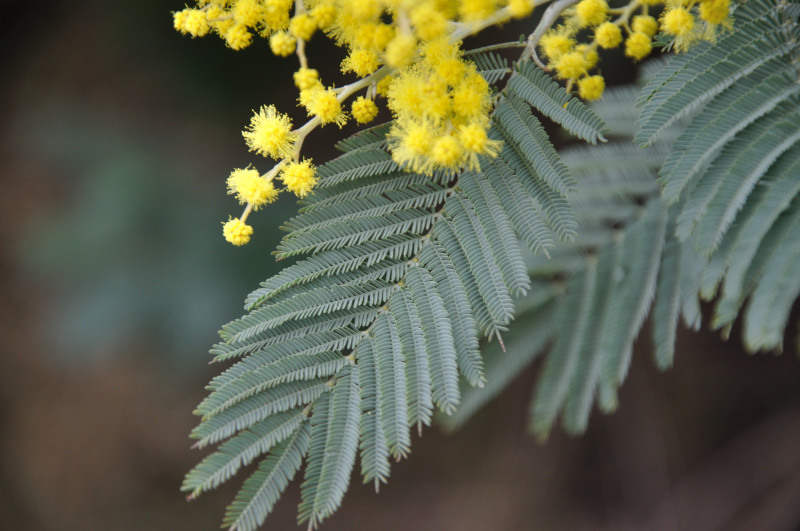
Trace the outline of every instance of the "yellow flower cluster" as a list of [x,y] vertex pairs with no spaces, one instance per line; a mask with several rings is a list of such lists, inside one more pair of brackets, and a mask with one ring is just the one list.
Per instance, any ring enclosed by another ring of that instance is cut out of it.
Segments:
[[[268,40],[270,50],[277,56],[297,56],[300,65],[294,76],[299,103],[310,118],[302,127],[294,128],[290,117],[268,104],[256,111],[242,133],[249,150],[277,161],[264,176],[252,168],[234,170],[227,179],[228,191],[246,206],[240,219],[226,221],[223,232],[227,240],[239,246],[248,241],[253,229],[244,223],[250,213],[275,200],[281,190],[274,186],[277,178],[286,190],[302,198],[313,192],[317,179],[313,161],[300,158],[302,144],[312,129],[329,124],[343,125],[351,118],[361,125],[371,122],[379,113],[376,97],[385,96],[394,121],[387,138],[393,159],[408,170],[426,173],[441,170],[479,169],[479,156],[495,157],[501,144],[488,136],[493,98],[487,83],[462,53],[460,40],[491,25],[530,15],[534,7],[548,0],[197,0],[197,6],[173,13],[174,28],[194,38],[216,33],[234,51],[248,47],[257,35]],[[562,13],[563,23],[541,34],[537,27],[538,45],[555,75],[586,100],[601,98],[606,83],[601,74],[594,73],[599,61],[599,50],[623,47],[626,55],[639,61],[652,52],[652,40],[658,31],[674,36],[676,49],[680,51],[700,39],[712,39],[718,27],[729,23],[730,0],[631,0],[625,7],[611,8],[606,0],[582,0]],[[347,51],[341,66],[342,73],[356,75],[356,80],[341,87],[324,84],[306,56],[306,43],[321,32]],[[665,5],[658,19],[649,9]],[[588,33],[592,41],[579,42]]]
[[422,47],[422,58],[400,71],[388,87],[388,105],[396,119],[388,136],[393,159],[410,170],[426,173],[439,169],[478,168],[478,155],[495,156],[499,149],[499,142],[488,139],[487,132],[489,125],[488,112],[491,106],[491,96],[488,84],[476,71],[474,64],[464,61],[458,43],[450,43],[447,38],[438,38]]
[[[496,156],[500,144],[487,137],[491,96],[487,83],[462,56],[459,38],[476,32],[486,26],[530,15],[536,2],[532,0],[197,0],[196,6],[173,13],[175,30],[196,38],[215,33],[234,51],[249,47],[258,35],[268,40],[270,50],[277,56],[297,55],[300,65],[293,79],[299,91],[298,101],[311,118],[304,126],[293,129],[292,120],[270,104],[260,107],[242,133],[249,150],[277,161],[275,167],[263,176],[254,168],[235,169],[227,179],[228,192],[246,206],[241,217],[224,223],[223,234],[228,241],[238,246],[248,242],[253,229],[245,223],[249,213],[276,200],[280,190],[275,187],[275,178],[283,182],[283,188],[302,198],[312,192],[318,178],[311,160],[299,158],[303,140],[317,125],[336,124],[341,127],[351,117],[360,125],[372,121],[379,113],[376,96],[388,96],[388,106],[397,120],[388,137],[394,160],[411,170],[425,172],[441,169],[478,168],[478,155]],[[348,51],[340,69],[358,76],[358,80],[341,88],[323,84],[316,69],[310,67],[305,52],[306,42],[322,32]],[[348,115],[343,104],[353,95]],[[584,93],[595,85],[587,84]]]
[[[602,76],[590,73],[598,64],[598,48],[612,49],[624,43],[624,54],[637,61],[644,59],[652,52],[652,39],[659,30],[673,37],[676,51],[683,51],[701,39],[714,40],[720,25],[729,25],[730,0],[633,0],[625,6],[616,9],[610,8],[605,0],[581,0],[573,8],[563,11],[564,19],[561,25],[548,30],[537,43],[548,62],[548,67],[555,71],[557,77],[567,81],[568,90],[577,85],[579,95],[586,100],[601,98],[605,83]],[[659,20],[650,14],[650,8],[664,4],[664,9]],[[591,32],[592,40],[588,43],[579,43],[578,37],[587,31]]]

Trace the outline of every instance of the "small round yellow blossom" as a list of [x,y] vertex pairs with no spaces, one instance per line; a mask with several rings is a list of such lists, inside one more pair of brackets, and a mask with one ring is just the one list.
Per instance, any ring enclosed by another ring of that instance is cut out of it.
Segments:
[[583,54],[585,63],[585,66],[587,70],[592,68],[596,66],[599,61],[599,55],[596,49],[586,44],[581,44],[576,46],[575,50]]
[[558,60],[554,62],[554,66],[557,72],[557,77],[564,79],[576,79],[586,74],[588,66],[587,59],[582,51],[577,50],[562,55]]
[[411,10],[410,17],[412,23],[416,34],[420,39],[428,41],[436,39],[446,34],[447,30],[447,20],[441,11],[437,10],[433,2],[425,2]]
[[309,13],[302,13],[293,17],[290,22],[289,31],[292,35],[305,41],[310,40],[317,28],[317,23]]
[[691,32],[695,25],[694,18],[690,12],[681,6],[667,11],[662,15],[661,24],[662,28],[665,32],[675,36],[684,36]]
[[294,0],[263,0],[264,9],[263,16],[263,21],[269,30],[282,30],[287,28],[289,23],[289,12]]
[[342,62],[341,67],[343,73],[351,71],[361,77],[366,77],[377,69],[379,64],[377,55],[370,51],[363,49],[353,49],[350,53]]
[[272,202],[277,198],[278,194],[273,185],[272,181],[261,177],[258,171],[254,169],[235,169],[230,175],[227,180],[228,192],[231,195],[235,195],[241,204],[250,203],[255,210],[264,205]]
[[599,46],[605,49],[611,49],[617,47],[622,41],[622,35],[619,26],[611,22],[604,22],[595,29],[595,38]]
[[561,29],[548,31],[540,40],[539,44],[545,56],[552,61],[556,61],[564,54],[570,51],[575,44],[575,41],[564,28],[559,28]]
[[609,6],[605,0],[582,0],[575,6],[575,13],[579,27],[587,27],[596,26],[607,20]]
[[578,81],[578,92],[580,97],[588,101],[596,100],[602,97],[605,86],[604,78],[600,75],[595,75],[589,76],[583,78]]
[[377,106],[372,99],[361,96],[356,99],[352,104],[352,115],[358,123],[364,124],[373,120],[376,116],[378,112]]
[[316,69],[301,67],[298,71],[293,74],[294,84],[301,90],[306,90],[316,86],[319,82],[319,75]]
[[206,13],[198,9],[186,9],[174,13],[174,28],[184,34],[188,34],[194,37],[201,37],[207,34],[210,29]]
[[173,15],[173,26],[175,30],[185,34],[189,32],[185,30],[186,20],[190,9],[188,8],[182,10],[174,12]]
[[416,70],[411,71],[405,71],[398,75],[388,87],[389,108],[396,114],[405,114],[417,117],[423,116],[424,108],[423,93],[427,87],[425,86],[427,79],[423,78]]
[[235,25],[235,21],[230,17],[228,12],[219,5],[209,4],[205,10],[207,20],[214,31],[215,31],[224,39],[227,32]]
[[302,198],[312,191],[317,182],[315,168],[309,159],[305,159],[301,162],[292,162],[284,166],[281,171],[280,178],[286,186],[288,190],[295,194],[297,197]]
[[292,154],[293,145],[297,135],[291,131],[292,124],[290,118],[284,114],[277,113],[276,108],[271,104],[270,106],[262,106],[258,113],[254,114],[243,135],[250,150],[265,156],[269,156],[275,159],[289,158]]
[[252,34],[248,31],[246,26],[239,24],[232,24],[224,34],[224,38],[228,47],[234,50],[240,50],[249,46],[252,41]]
[[483,77],[476,73],[468,76],[457,86],[452,90],[452,106],[454,113],[458,116],[466,118],[472,118],[483,115],[487,113],[491,104],[488,84]]
[[270,38],[269,45],[270,43],[270,48],[275,55],[285,57],[294,53],[296,46],[296,39],[287,33],[285,32],[275,32]]
[[463,152],[463,147],[456,137],[449,135],[445,135],[438,138],[433,145],[431,149],[431,160],[441,167],[453,169],[459,165]]
[[255,27],[263,16],[263,9],[257,0],[237,0],[232,9],[231,12],[236,23],[251,27]]
[[331,3],[322,3],[315,6],[311,11],[311,16],[316,23],[319,29],[325,29],[335,21],[336,15],[336,7]]
[[730,0],[704,0],[700,3],[699,10],[700,18],[711,24],[720,24],[725,21],[729,14],[730,6]]
[[442,77],[449,85],[454,86],[463,78],[466,71],[466,64],[459,58],[452,57],[442,60],[436,65],[435,69],[438,75]]
[[373,36],[372,43],[374,50],[381,51],[385,49],[388,44],[395,36],[395,28],[390,25],[381,23],[376,25]]
[[479,169],[478,154],[490,157],[496,157],[500,150],[502,143],[499,141],[489,139],[486,130],[485,126],[479,123],[475,122],[460,126],[458,138],[466,153],[466,166],[470,169]]
[[528,0],[509,0],[508,4],[509,10],[513,18],[524,18],[531,14],[533,10],[533,4]]
[[404,67],[411,63],[416,54],[417,48],[417,39],[410,35],[401,34],[392,39],[386,47],[385,54],[386,63],[394,68],[399,69]]
[[253,228],[237,218],[233,218],[223,223],[223,235],[226,241],[236,246],[244,245],[248,243],[253,232]]
[[309,115],[313,115],[318,117],[322,125],[330,123],[335,123],[341,127],[347,120],[335,93],[333,89],[326,89],[321,86],[301,92],[301,103],[305,106],[308,111]]
[[410,153],[414,155],[423,155],[429,151],[433,137],[431,133],[430,126],[426,124],[414,124],[406,129],[406,134],[403,139],[403,143]]
[[643,33],[635,32],[628,37],[625,42],[625,55],[636,60],[640,60],[646,57],[650,54],[652,47],[651,40],[649,36]]
[[653,37],[656,33],[658,29],[658,22],[654,17],[646,15],[638,15],[633,17],[631,24],[631,27],[634,33],[642,33],[649,37]]
[[393,82],[395,81],[396,77],[389,75],[380,80],[376,85],[376,91],[379,96],[387,97],[389,93],[389,89]]
[[342,0],[342,6],[358,20],[371,20],[379,17],[383,9],[381,3],[376,0]]
[[428,172],[430,168],[430,162],[426,157],[437,134],[430,121],[415,121],[403,119],[394,123],[387,137],[391,149],[392,159],[400,165],[412,171]]
[[480,153],[485,149],[488,139],[485,128],[478,124],[474,123],[465,125],[459,128],[459,139],[464,148],[469,151]]
[[445,119],[451,110],[451,98],[448,89],[447,83],[443,78],[436,76],[429,76],[427,80],[423,80],[423,88],[420,93],[422,114],[435,119]]
[[459,12],[461,20],[465,22],[474,22],[484,20],[494,13],[498,6],[496,0],[461,0],[459,7]]

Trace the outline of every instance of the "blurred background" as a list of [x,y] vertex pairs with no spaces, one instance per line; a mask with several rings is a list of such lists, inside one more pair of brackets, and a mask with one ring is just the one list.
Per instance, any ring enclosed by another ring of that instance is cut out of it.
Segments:
[[[191,413],[218,367],[207,366],[218,326],[239,315],[244,295],[278,268],[270,253],[279,240],[278,225],[296,209],[291,200],[251,216],[256,231],[251,245],[235,249],[221,239],[220,221],[241,211],[223,187],[231,168],[265,163],[248,155],[240,134],[253,109],[268,101],[285,110],[294,109],[293,60],[274,61],[263,40],[242,52],[230,52],[218,38],[191,40],[172,31],[170,11],[183,8],[182,2],[157,0],[115,2],[78,0],[48,3],[2,2],[7,22],[2,34],[0,120],[0,243],[0,527],[11,530],[215,530],[241,479],[188,504],[179,490],[183,474],[201,458],[187,437],[196,420]],[[412,459],[394,466],[391,481],[377,496],[355,476],[341,510],[323,526],[327,529],[447,530],[608,529],[800,529],[800,362],[795,355],[746,357],[735,338],[725,343],[710,333],[680,335],[675,369],[661,375],[652,368],[647,337],[642,339],[616,415],[593,417],[588,435],[574,440],[557,433],[542,445],[524,432],[525,412],[536,367],[455,435],[431,429],[414,442]],[[294,529],[299,487],[292,485],[266,524],[268,529]],[[321,161],[332,157],[339,130],[327,128],[311,137],[308,153]],[[323,73],[337,71],[339,56],[316,38],[309,53]],[[515,26],[505,30],[514,37],[525,29]]]

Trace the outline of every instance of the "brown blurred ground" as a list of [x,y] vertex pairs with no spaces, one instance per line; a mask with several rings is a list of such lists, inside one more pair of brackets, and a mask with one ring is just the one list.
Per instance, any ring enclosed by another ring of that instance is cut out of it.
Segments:
[[[216,368],[204,368],[217,325],[237,315],[239,300],[274,268],[269,252],[278,238],[273,229],[293,208],[286,204],[257,220],[264,238],[245,251],[233,250],[217,241],[218,222],[236,209],[223,196],[221,179],[232,166],[249,162],[237,132],[255,105],[277,99],[290,109],[292,92],[269,94],[279,82],[286,86],[291,65],[269,64],[264,44],[242,55],[227,51],[217,40],[194,41],[172,34],[168,12],[182,4],[151,1],[109,3],[87,1],[56,4],[48,10],[23,3],[9,9],[14,28],[3,35],[0,227],[0,355],[0,528],[14,530],[215,530],[238,482],[188,504],[178,490],[183,473],[199,459],[186,437],[194,422],[191,412]],[[681,334],[674,370],[662,375],[653,370],[644,337],[620,397],[621,409],[613,416],[594,415],[588,435],[574,440],[557,433],[544,445],[537,444],[523,429],[535,367],[462,431],[448,436],[432,428],[414,443],[412,459],[394,466],[391,481],[377,496],[355,476],[343,507],[324,527],[330,530],[734,529],[787,530],[800,528],[800,364],[794,355],[746,357],[734,339],[724,344],[713,334]],[[293,529],[299,488],[292,486],[268,522],[267,529]],[[162,327],[169,315],[196,307],[209,311]],[[322,158],[332,152],[324,135],[315,148]]]

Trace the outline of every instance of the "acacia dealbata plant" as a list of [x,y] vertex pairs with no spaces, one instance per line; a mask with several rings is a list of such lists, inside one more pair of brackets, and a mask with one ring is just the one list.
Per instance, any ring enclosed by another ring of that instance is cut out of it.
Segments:
[[[223,524],[239,531],[259,528],[290,481],[303,469],[298,521],[313,529],[339,508],[354,469],[377,488],[388,480],[392,462],[410,456],[412,431],[435,422],[457,428],[535,360],[543,358],[526,422],[537,437],[545,439],[558,421],[570,435],[584,432],[593,406],[611,413],[631,362],[632,346],[649,314],[655,364],[663,370],[672,366],[678,321],[695,330],[701,326],[700,299],[714,302],[708,326],[726,335],[740,319],[743,345],[750,351],[781,351],[791,308],[800,290],[800,1],[791,0],[638,0],[611,6],[601,0],[473,0],[203,0],[174,14],[175,29],[194,37],[215,34],[235,51],[267,38],[271,52],[300,60],[293,80],[308,121],[299,127],[282,111],[262,101],[242,133],[249,149],[274,161],[266,172],[254,167],[233,169],[226,184],[244,210],[223,224],[223,237],[238,246],[254,237],[246,218],[287,191],[301,199],[299,213],[283,225],[287,233],[274,254],[296,261],[246,296],[244,316],[225,325],[211,355],[228,367],[208,384],[209,395],[195,410],[202,420],[191,434],[199,448],[218,446],[186,476],[183,487],[191,499],[233,477],[241,467],[258,462],[224,515]],[[348,123],[369,124],[337,145],[343,155],[321,164],[304,156],[302,143],[319,126]],[[325,83],[304,50],[307,40],[326,37],[347,52],[340,69],[355,80],[340,87]],[[639,85],[606,89],[601,69],[605,49],[622,48],[630,67],[653,54],[663,58],[642,63]],[[462,39],[513,18],[527,24],[530,32],[520,39],[467,50]],[[557,153],[539,118],[549,118],[577,139]],[[389,122],[372,125],[381,107],[388,109]]]

